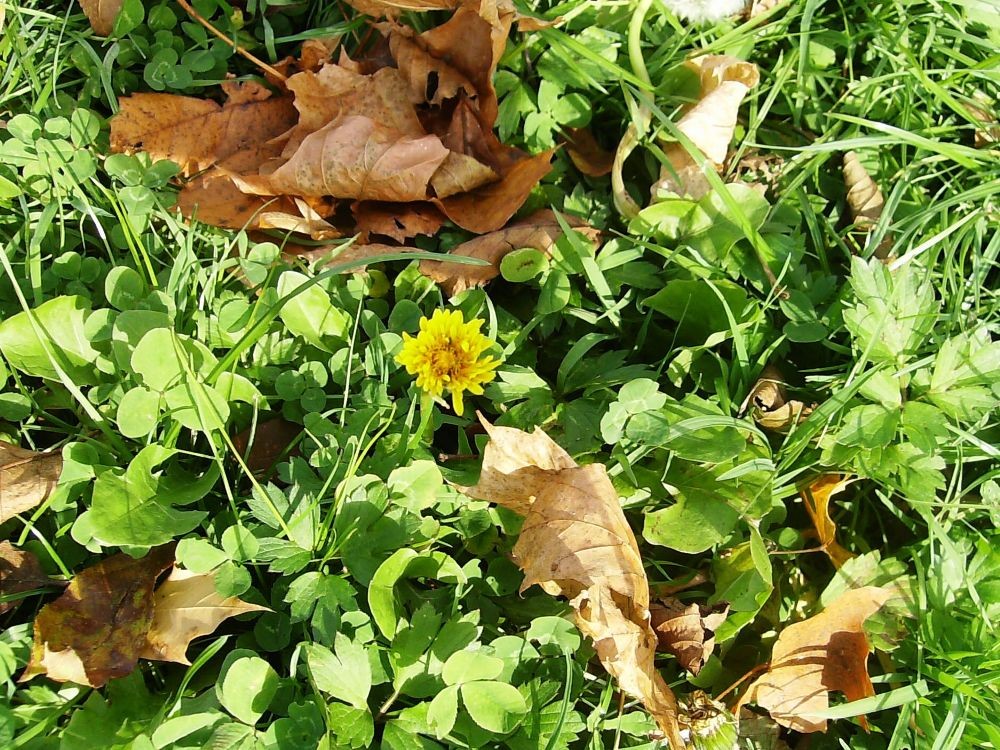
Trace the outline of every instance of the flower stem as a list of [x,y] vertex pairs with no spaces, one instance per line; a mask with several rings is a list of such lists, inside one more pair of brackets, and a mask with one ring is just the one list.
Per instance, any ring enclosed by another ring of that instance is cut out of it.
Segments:
[[419,445],[421,441],[426,438],[429,443],[432,438],[433,433],[434,399],[432,395],[422,390],[421,389],[418,408],[420,417],[418,428],[411,435],[407,447],[408,451],[412,454]]

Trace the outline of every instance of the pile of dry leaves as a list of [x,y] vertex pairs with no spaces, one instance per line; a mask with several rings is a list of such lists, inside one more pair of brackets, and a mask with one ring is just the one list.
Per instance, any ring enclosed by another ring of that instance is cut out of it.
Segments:
[[494,132],[498,106],[492,79],[517,14],[508,0],[438,0],[405,4],[405,10],[454,9],[452,17],[441,25],[420,33],[394,19],[402,5],[380,0],[353,0],[357,9],[383,21],[373,24],[381,38],[355,61],[340,47],[336,61],[328,44],[307,41],[298,60],[289,58],[271,68],[266,81],[230,81],[222,85],[225,101],[143,92],[120,99],[120,113],[112,120],[111,147],[119,153],[147,152],[153,159],[169,159],[180,165],[183,180],[177,207],[186,217],[224,228],[287,230],[321,241],[357,234],[360,241],[348,251],[350,258],[368,257],[388,249],[382,242],[404,242],[417,235],[433,235],[448,221],[481,237],[453,252],[491,261],[491,267],[425,265],[424,269],[452,293],[493,278],[502,255],[519,246],[547,251],[562,232],[552,212],[541,212],[505,228],[536,185],[550,170],[551,151],[532,156],[500,142]]

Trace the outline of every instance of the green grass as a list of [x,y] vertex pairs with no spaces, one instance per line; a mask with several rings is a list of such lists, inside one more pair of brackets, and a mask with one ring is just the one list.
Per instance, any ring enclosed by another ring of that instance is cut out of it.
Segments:
[[[518,521],[453,489],[474,482],[483,442],[471,418],[436,407],[431,433],[422,431],[419,393],[392,358],[421,315],[451,304],[484,323],[506,362],[474,406],[495,422],[527,430],[540,426],[582,463],[605,463],[638,538],[652,586],[704,579],[683,594],[693,601],[730,597],[735,609],[704,672],[694,679],[666,657],[658,664],[679,695],[700,688],[717,695],[768,657],[777,632],[819,610],[848,583],[904,581],[913,595],[910,609],[872,618],[870,672],[888,706],[868,705],[871,733],[859,729],[856,706],[834,707],[829,733],[808,738],[810,748],[1000,748],[1000,462],[1000,355],[1000,160],[997,146],[975,148],[976,110],[1000,107],[1000,16],[985,2],[787,0],[762,18],[701,28],[680,24],[660,3],[593,2],[523,3],[523,10],[566,23],[534,34],[513,35],[497,76],[501,138],[532,152],[556,145],[561,125],[536,103],[543,81],[562,101],[587,103],[583,120],[612,151],[630,123],[641,136],[624,172],[625,188],[642,207],[692,87],[680,66],[695,50],[736,55],[759,65],[762,80],[744,104],[730,165],[754,154],[776,158],[780,173],[764,199],[723,187],[735,169],[714,180],[717,200],[700,208],[704,231],[671,223],[661,203],[629,221],[617,213],[609,179],[582,177],[562,149],[525,210],[547,207],[582,217],[605,232],[598,254],[572,235],[560,241],[546,273],[521,284],[502,279],[450,301],[403,256],[386,256],[373,273],[351,275],[280,259],[281,235],[260,239],[183,222],[172,212],[174,168],[109,154],[107,122],[122,95],[153,89],[209,97],[228,71],[253,76],[253,67],[188,21],[179,5],[146,0],[144,20],[107,42],[93,35],[77,5],[11,0],[0,6],[0,319],[20,321],[19,336],[49,330],[44,372],[0,350],[0,438],[36,450],[62,450],[65,462],[61,485],[42,506],[2,525],[0,537],[35,553],[48,573],[65,579],[122,549],[139,554],[144,545],[93,534],[117,474],[152,445],[164,448],[162,497],[205,476],[206,489],[175,509],[202,515],[163,534],[182,540],[177,559],[190,569],[219,563],[219,589],[275,611],[231,622],[191,645],[191,666],[150,661],[101,690],[17,679],[28,660],[33,620],[57,589],[16,594],[20,606],[0,616],[0,748],[280,747],[455,747],[556,748],[649,747],[650,721],[635,702],[625,701],[563,616],[565,606],[535,589],[518,596],[519,572],[509,559]],[[393,591],[413,646],[433,666],[462,647],[497,654],[529,707],[522,725],[507,735],[488,735],[467,712],[440,743],[425,730],[427,703],[444,686],[436,676],[425,691],[392,683],[405,668],[400,651],[372,622],[368,586],[386,559],[405,549],[446,558],[440,581],[404,580]],[[341,33],[352,50],[365,32],[338,3],[248,3],[240,41],[273,63],[318,29]],[[832,503],[839,542],[860,556],[839,574],[815,547],[796,487],[816,473],[840,471],[863,477]],[[313,643],[335,650],[337,634],[348,634],[375,669],[365,708],[352,706],[303,668]],[[739,407],[769,362],[784,371],[792,397],[818,408],[786,435],[761,430]],[[850,235],[840,159],[854,149],[885,194],[885,212],[861,249]],[[272,476],[254,477],[232,438],[275,415],[304,428]],[[224,677],[235,658],[265,658],[276,689],[255,727],[234,713]],[[193,393],[165,408],[118,408],[165,371],[186,375]],[[726,514],[736,508],[736,520],[704,548],[692,523]],[[75,295],[93,313],[45,313],[46,302]],[[469,236],[447,229],[420,248],[441,253]],[[309,322],[342,310],[342,330],[332,338]],[[895,262],[864,264],[885,237],[893,242]],[[208,0],[197,7],[227,31],[230,12]],[[135,355],[149,329],[161,331],[165,347]],[[294,269],[313,280],[288,294],[281,274]],[[259,549],[241,554],[226,540],[249,535]],[[942,353],[976,331],[980,334],[945,363]],[[910,337],[898,347],[885,344],[895,323]],[[170,743],[164,731],[185,721],[194,728]],[[934,382],[955,372],[965,379],[949,389]],[[750,560],[753,547],[768,551],[766,567]],[[655,517],[673,519],[665,533],[652,530]],[[245,398],[223,388],[236,375]],[[667,409],[659,424],[638,412]]]

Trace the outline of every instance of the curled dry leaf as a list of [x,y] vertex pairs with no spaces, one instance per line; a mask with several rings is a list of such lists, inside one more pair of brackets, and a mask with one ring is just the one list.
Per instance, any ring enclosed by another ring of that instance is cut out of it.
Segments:
[[[862,235],[870,231],[877,223],[883,212],[884,200],[881,190],[861,162],[856,152],[850,151],[845,154],[843,164],[843,173],[847,193],[846,198],[856,230]],[[876,248],[874,253],[877,258],[884,259],[891,255],[892,243],[887,236]]]
[[123,4],[123,0],[80,0],[80,4],[94,32],[99,35],[106,37],[110,35],[114,27],[115,20]]
[[462,228],[475,233],[485,233],[494,231],[504,226],[525,201],[533,188],[551,169],[552,150],[522,160],[513,165],[500,181],[479,188],[471,192],[444,199],[435,199],[435,203],[450,220]]
[[829,556],[835,567],[839,569],[845,562],[855,556],[836,542],[836,527],[830,516],[829,505],[833,495],[843,491],[854,478],[848,475],[834,474],[825,474],[816,478],[807,486],[800,490],[800,495],[816,531],[817,537],[824,551]]
[[34,639],[30,661],[20,678],[22,682],[43,674],[55,681],[102,687],[108,680],[129,674],[136,665],[153,617],[153,591],[157,577],[173,563],[173,545],[166,545],[154,549],[140,560],[124,554],[115,555],[87,568],[73,578],[64,594],[41,610],[34,622]]
[[[499,275],[500,263],[507,254],[518,248],[533,248],[547,254],[564,232],[551,210],[542,210],[516,222],[505,228],[473,239],[459,245],[451,251],[451,255],[475,258],[489,262],[489,266],[476,266],[440,261],[424,260],[420,265],[421,272],[441,285],[450,297],[467,289],[483,285]],[[600,233],[577,219],[567,217],[567,223],[592,241],[597,239]]]
[[[449,63],[435,57],[423,46],[410,28],[394,24],[386,24],[388,42],[399,71],[407,81],[413,101],[425,101],[434,105],[439,105],[445,100],[457,97],[463,91],[472,97],[478,93],[474,85],[468,78]],[[487,26],[487,42],[489,41],[489,30]]]
[[491,439],[484,453],[482,474],[478,485],[462,490],[471,497],[492,501],[526,516],[513,555],[525,575],[521,591],[535,584],[551,595],[565,596],[574,610],[574,621],[583,634],[591,638],[600,661],[624,691],[642,702],[675,750],[685,747],[678,728],[678,707],[675,697],[654,667],[656,637],[650,625],[648,585],[636,541],[620,507],[618,496],[602,464],[577,465],[570,456],[539,429],[530,435],[514,428],[496,427],[482,420]]
[[223,621],[232,617],[250,612],[271,611],[268,607],[245,602],[236,597],[222,597],[215,591],[215,573],[198,574],[174,567],[169,576],[156,591],[153,597],[154,613],[146,638],[139,655],[147,659],[190,664],[186,656],[187,647],[194,638],[214,632]]
[[35,555],[28,551],[17,548],[8,541],[0,541],[0,614],[4,614],[18,605],[19,601],[14,595],[53,585],[58,582],[46,575],[42,569]]
[[713,651],[715,631],[720,627],[727,617],[729,605],[723,602],[714,605],[686,604],[671,596],[650,604],[651,624],[658,637],[659,650],[674,655],[681,667],[697,675]]
[[141,93],[119,99],[119,113],[112,118],[110,142],[112,151],[123,153],[147,152],[153,160],[168,159],[177,163],[185,175],[202,170],[235,154],[250,152],[290,129],[296,123],[296,112],[289,97],[282,97],[229,101],[224,106],[210,100],[165,94]]
[[798,401],[788,399],[783,378],[779,370],[770,364],[764,370],[748,395],[741,408],[742,413],[749,408],[751,415],[758,424],[765,429],[783,433],[788,431],[792,426],[801,422],[813,411],[813,407]]
[[860,228],[869,228],[875,224],[881,216],[884,206],[884,200],[881,190],[860,161],[856,152],[850,151],[845,154],[843,162],[843,172],[845,184],[847,188],[847,201],[855,224]]
[[614,154],[606,150],[598,144],[591,131],[586,128],[579,129],[571,128],[565,131],[567,153],[578,170],[585,175],[596,177],[607,175],[612,171],[614,160]]
[[[847,591],[836,599],[820,614],[788,627],[781,632],[774,646],[769,670],[753,682],[739,703],[754,702],[767,710],[773,719],[783,726],[804,733],[826,731],[828,721],[820,715],[829,707],[829,691],[843,692],[850,702],[875,695],[867,670],[867,658],[871,649],[863,628],[864,622],[897,594],[887,588],[867,587]],[[865,717],[860,715],[859,720],[867,729]]]
[[[688,109],[677,124],[677,128],[703,153],[715,170],[720,172],[736,127],[739,108],[745,96],[759,81],[759,72],[756,65],[727,55],[704,55],[690,61],[686,64],[699,75],[701,88],[698,101]],[[668,163],[662,167],[660,179],[652,188],[653,197],[668,192],[697,199],[708,193],[710,186],[700,166],[681,143],[666,145],[665,152]]]
[[35,508],[45,500],[56,486],[62,469],[62,458],[60,452],[34,452],[0,440],[0,523]]

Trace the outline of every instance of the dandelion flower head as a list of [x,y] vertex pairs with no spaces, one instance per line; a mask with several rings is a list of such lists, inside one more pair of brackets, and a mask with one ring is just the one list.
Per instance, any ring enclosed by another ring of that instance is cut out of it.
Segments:
[[418,335],[413,337],[405,333],[403,347],[395,359],[412,375],[416,375],[416,384],[423,391],[439,398],[445,389],[451,392],[455,413],[461,416],[464,409],[463,394],[467,392],[478,395],[483,393],[482,385],[494,379],[499,360],[483,355],[494,342],[480,332],[483,321],[476,318],[465,323],[461,311],[449,311],[437,309],[431,318],[420,318]]

